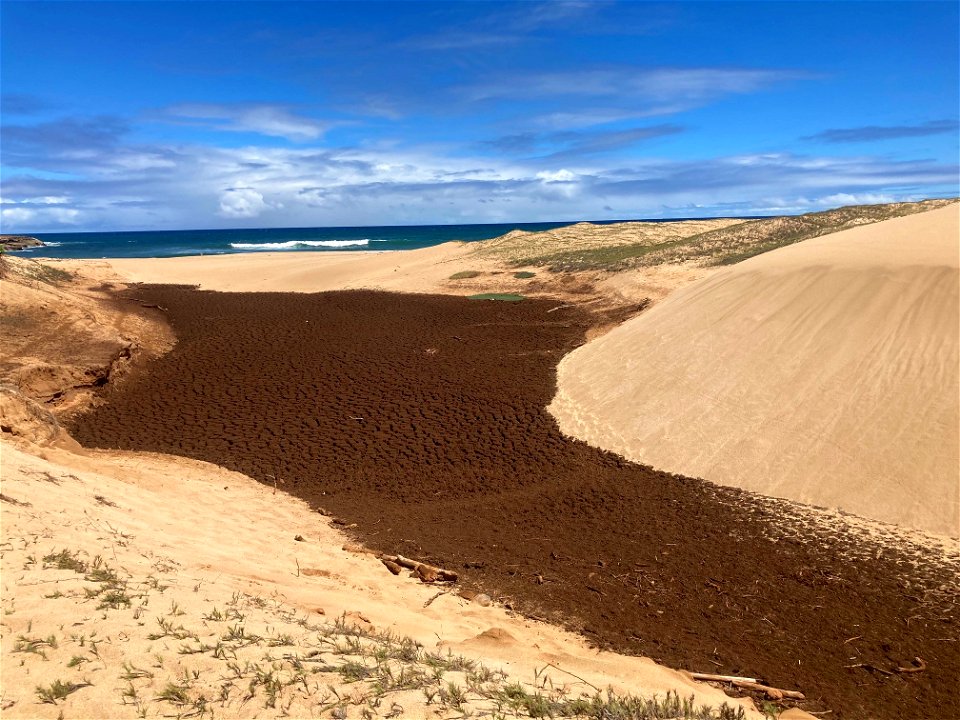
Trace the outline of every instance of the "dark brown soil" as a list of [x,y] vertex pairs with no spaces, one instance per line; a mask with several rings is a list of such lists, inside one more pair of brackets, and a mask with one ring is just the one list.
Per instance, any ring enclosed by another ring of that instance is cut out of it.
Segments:
[[[419,557],[462,572],[464,583],[506,600],[520,612],[564,623],[600,645],[695,671],[756,676],[773,685],[806,692],[808,710],[831,710],[830,718],[960,718],[957,597],[945,586],[957,583],[956,567],[940,562],[937,554],[908,544],[879,545],[841,526],[810,522],[791,506],[697,480],[654,471],[563,437],[545,408],[553,395],[557,360],[580,342],[592,319],[585,311],[542,301],[511,303],[366,292],[303,294],[225,294],[170,287],[142,287],[137,298],[164,308],[180,342],[117,389],[104,389],[104,404],[74,421],[72,432],[86,446],[158,451],[211,461],[280,487],[358,526],[357,535],[374,548]],[[928,665],[923,672],[902,673],[918,656]]]

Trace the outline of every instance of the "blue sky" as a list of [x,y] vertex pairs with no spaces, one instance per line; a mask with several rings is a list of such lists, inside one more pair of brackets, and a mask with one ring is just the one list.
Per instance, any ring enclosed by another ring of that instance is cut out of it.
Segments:
[[958,195],[959,22],[957,2],[538,2],[30,2],[0,2],[2,228],[4,232],[502,222],[792,213],[856,203]]

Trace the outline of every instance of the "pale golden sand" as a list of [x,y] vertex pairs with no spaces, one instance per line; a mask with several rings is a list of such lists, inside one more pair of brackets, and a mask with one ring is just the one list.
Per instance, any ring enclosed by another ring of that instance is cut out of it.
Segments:
[[558,369],[558,391],[551,408],[565,433],[655,467],[810,504],[839,508],[870,518],[941,534],[958,535],[958,454],[958,316],[960,206],[956,205],[817,238],[752,258],[683,289],[645,313],[565,357]]

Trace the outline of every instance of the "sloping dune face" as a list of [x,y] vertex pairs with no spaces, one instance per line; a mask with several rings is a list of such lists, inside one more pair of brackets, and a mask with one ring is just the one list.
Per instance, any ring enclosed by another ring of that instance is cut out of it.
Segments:
[[958,533],[960,483],[958,355],[960,205],[825,236],[753,258],[677,293],[646,313],[568,355],[558,367],[558,391],[550,408],[564,433],[654,467],[770,495],[846,510],[865,517],[956,537]]

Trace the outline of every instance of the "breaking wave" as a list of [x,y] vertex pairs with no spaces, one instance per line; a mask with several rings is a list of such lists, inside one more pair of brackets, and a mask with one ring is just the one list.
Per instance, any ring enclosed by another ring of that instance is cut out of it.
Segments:
[[235,249],[256,250],[282,250],[311,247],[341,248],[355,246],[365,246],[369,244],[369,239],[360,239],[358,240],[294,240],[282,242],[266,243],[230,243],[230,246]]

